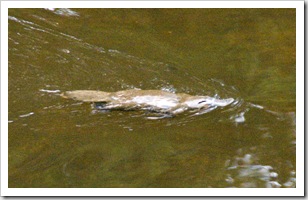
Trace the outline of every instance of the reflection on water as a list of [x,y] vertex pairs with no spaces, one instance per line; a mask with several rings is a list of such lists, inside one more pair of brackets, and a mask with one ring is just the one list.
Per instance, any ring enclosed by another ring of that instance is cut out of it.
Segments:
[[[9,187],[296,187],[295,152],[295,9],[55,9],[9,9]],[[233,98],[234,102],[230,106],[216,109],[202,115],[192,116],[188,112],[172,118],[150,120],[144,111],[125,112],[96,112],[89,104],[62,99],[59,94],[71,90],[98,90],[112,92],[135,88],[147,90],[151,89],[195,95],[206,95],[222,99]]]
[[[275,188],[279,188],[283,186],[277,181],[278,177],[278,173],[274,171],[273,167],[267,165],[255,164],[253,163],[257,163],[258,159],[256,155],[252,154],[245,154],[243,157],[237,156],[232,160],[234,161],[227,160],[226,164],[231,166],[228,166],[227,170],[230,174],[227,174],[226,182],[231,185],[244,188],[254,188],[258,187]],[[290,178],[282,185],[285,187],[295,187],[296,181],[295,174],[294,170],[290,172]]]

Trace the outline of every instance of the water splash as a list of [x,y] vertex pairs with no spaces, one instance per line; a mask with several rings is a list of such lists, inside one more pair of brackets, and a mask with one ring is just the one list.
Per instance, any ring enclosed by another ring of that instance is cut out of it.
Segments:
[[79,16],[79,13],[68,8],[44,8],[47,10],[51,11],[55,14],[63,16]]
[[31,112],[26,114],[20,115],[18,116],[21,118],[23,118],[28,117],[35,114],[33,113],[35,112]]
[[38,91],[49,93],[59,93],[62,91],[58,90],[51,90],[45,89],[41,89]]

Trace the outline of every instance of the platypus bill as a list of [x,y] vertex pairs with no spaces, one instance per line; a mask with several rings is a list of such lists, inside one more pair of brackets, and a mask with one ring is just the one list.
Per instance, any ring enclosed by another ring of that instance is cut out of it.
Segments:
[[103,110],[146,110],[154,112],[161,113],[168,116],[173,116],[177,114],[182,113],[188,110],[195,111],[195,114],[202,114],[214,109],[218,106],[226,106],[232,103],[234,100],[233,98],[223,99],[217,99],[212,97],[206,96],[193,96],[188,94],[182,93],[173,93],[165,91],[157,90],[143,90],[133,89],[131,90],[127,90],[115,92],[108,92],[89,90],[82,90],[68,91],[61,94],[62,97],[76,100],[86,102],[90,102],[94,103],[96,109]]

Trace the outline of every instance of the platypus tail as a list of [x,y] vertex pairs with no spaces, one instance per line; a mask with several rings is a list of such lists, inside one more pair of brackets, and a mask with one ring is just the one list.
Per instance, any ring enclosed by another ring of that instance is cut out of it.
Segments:
[[86,102],[108,102],[111,100],[110,93],[108,92],[99,91],[91,90],[77,90],[73,91],[67,91],[61,94],[62,97],[76,100]]

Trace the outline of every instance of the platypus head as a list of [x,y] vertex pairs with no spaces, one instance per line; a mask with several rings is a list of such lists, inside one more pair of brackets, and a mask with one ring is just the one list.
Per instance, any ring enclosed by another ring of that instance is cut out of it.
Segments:
[[188,99],[184,102],[187,106],[188,107],[193,109],[197,109],[206,108],[214,106],[226,106],[232,103],[234,100],[233,98],[223,99],[217,99],[212,97],[204,96],[199,96],[201,97],[196,96],[196,97]]
[[207,108],[209,105],[209,104],[206,99],[207,98],[197,98],[195,99],[191,99],[187,100],[184,102],[188,108],[195,109]]

